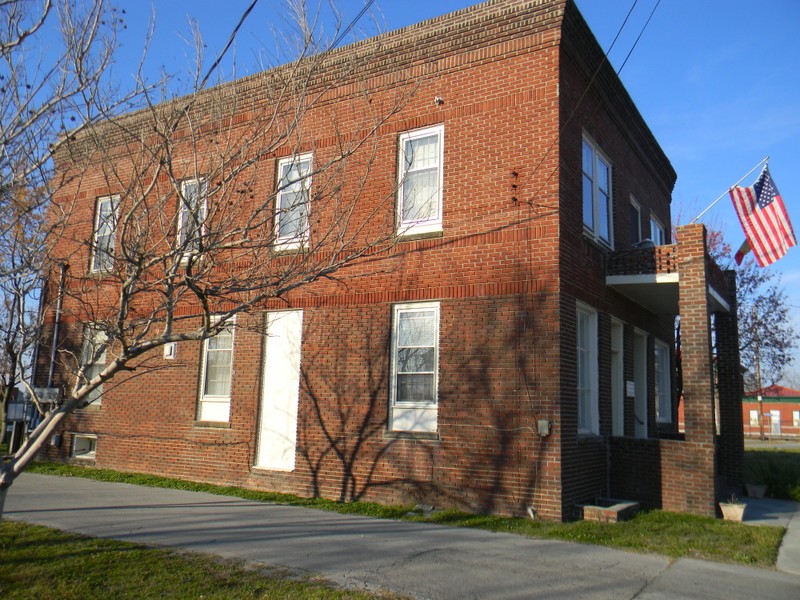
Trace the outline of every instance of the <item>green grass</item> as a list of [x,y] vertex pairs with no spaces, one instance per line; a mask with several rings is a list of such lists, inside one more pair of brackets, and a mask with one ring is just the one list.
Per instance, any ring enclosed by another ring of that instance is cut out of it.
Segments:
[[445,512],[435,514],[427,520],[446,524],[473,527],[545,538],[613,547],[638,552],[663,554],[675,558],[686,557],[723,562],[730,562],[762,567],[774,566],[784,529],[775,527],[757,527],[722,521],[718,519],[651,510],[639,512],[632,520],[614,524],[580,521],[569,523],[560,523],[513,518],[467,515]]
[[266,599],[343,599],[398,598],[398,596],[380,595],[341,590],[323,582],[299,579],[284,571],[274,569],[267,572],[247,568],[243,563],[197,554],[180,553],[123,542],[92,538],[22,523],[7,521],[0,523],[0,595],[4,600],[34,598],[63,600],[93,598],[139,599],[143,598]]
[[675,557],[687,557],[765,567],[774,566],[784,529],[776,527],[757,527],[721,521],[717,519],[657,511],[643,511],[630,521],[614,524],[586,522],[559,523],[518,518],[478,515],[451,510],[436,512],[427,516],[411,513],[411,506],[387,506],[363,502],[342,503],[326,500],[191,482],[154,476],[52,463],[37,463],[28,468],[31,472],[67,476],[78,476],[107,481],[198,491],[241,498],[376,517],[429,522],[452,526],[473,527],[494,531],[614,547],[639,552],[657,553]]
[[800,502],[800,452],[771,449],[758,449],[754,448],[746,450],[745,455],[744,469],[746,482],[756,484],[767,484],[767,495],[771,497],[789,499]]

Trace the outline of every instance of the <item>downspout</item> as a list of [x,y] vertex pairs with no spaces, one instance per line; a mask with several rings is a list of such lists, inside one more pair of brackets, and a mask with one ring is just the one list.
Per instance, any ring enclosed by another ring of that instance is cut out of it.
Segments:
[[32,355],[30,375],[29,379],[31,387],[35,387],[36,375],[41,347],[41,336],[44,317],[45,305],[47,300],[46,296],[47,280],[43,275],[41,281],[41,290],[39,300],[39,304],[37,312],[37,325],[36,338],[37,342],[34,347]]
[[50,360],[47,383],[48,388],[52,387],[55,371],[56,359],[60,333],[60,326],[64,292],[66,273],[69,267],[68,263],[62,263],[59,283],[57,300],[55,312],[55,318]]

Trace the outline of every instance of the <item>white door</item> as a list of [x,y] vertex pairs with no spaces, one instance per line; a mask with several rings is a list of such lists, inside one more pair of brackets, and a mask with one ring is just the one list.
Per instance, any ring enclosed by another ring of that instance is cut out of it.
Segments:
[[263,373],[263,382],[258,442],[255,467],[274,470],[291,471],[295,466],[302,327],[302,311],[277,311],[267,313],[267,334],[265,342]]
[[770,432],[773,435],[781,435],[781,430],[780,411],[776,410],[772,410],[770,414],[770,421],[771,425]]
[[634,412],[634,435],[638,438],[646,438],[648,435],[647,386],[647,336],[642,332],[636,331],[634,337],[634,377],[635,383]]

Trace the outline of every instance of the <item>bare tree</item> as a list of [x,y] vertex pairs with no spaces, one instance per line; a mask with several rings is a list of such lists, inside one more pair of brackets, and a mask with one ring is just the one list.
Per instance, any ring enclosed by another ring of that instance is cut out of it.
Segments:
[[42,211],[31,211],[29,207],[43,205],[43,200],[34,197],[40,190],[20,188],[13,193],[7,190],[8,197],[4,201],[5,210],[1,217],[6,235],[0,237],[0,268],[4,273],[0,280],[0,366],[0,423],[5,423],[8,406],[15,389],[24,380],[30,380],[32,349],[38,341],[39,329],[38,293],[41,285],[41,275],[40,271],[43,227],[41,221]]
[[352,275],[390,268],[396,234],[394,206],[395,186],[376,185],[373,171],[382,145],[397,143],[391,133],[392,119],[412,100],[422,78],[369,81],[370,70],[382,59],[378,41],[336,51],[330,47],[341,39],[337,31],[321,42],[303,3],[295,3],[295,35],[283,35],[296,49],[289,62],[263,73],[208,89],[200,58],[192,91],[180,97],[160,103],[156,91],[145,90],[146,108],[88,127],[62,144],[56,154],[58,193],[54,198],[56,219],[49,255],[53,265],[69,265],[65,281],[50,297],[64,296],[64,314],[77,324],[58,341],[57,354],[64,394],[0,473],[1,494],[72,411],[93,401],[121,380],[120,375],[162,368],[160,347],[211,338],[234,328],[263,326],[260,316],[269,306],[281,305],[301,288],[324,292]]
[[137,95],[137,89],[123,93],[106,81],[119,28],[124,27],[122,15],[105,0],[0,0],[0,167],[0,340],[0,384],[3,408],[0,423],[5,424],[5,410],[13,390],[27,375],[32,348],[39,335],[38,311],[34,307],[49,237],[47,229],[55,225],[58,219],[45,219],[50,200],[57,191],[53,157],[69,139],[100,119],[129,104]]
[[[27,210],[15,212],[17,221],[28,218],[36,220],[50,195],[53,178],[53,155],[75,134],[136,97],[136,90],[126,94],[109,94],[106,75],[112,61],[118,28],[123,26],[122,15],[105,0],[0,0],[0,116],[0,188],[3,192],[0,202],[0,212],[5,212],[11,202],[19,202],[23,189],[37,189],[46,193],[27,195]],[[1,237],[13,235],[9,228],[15,224],[4,218],[0,232]]]
[[[751,256],[746,258],[736,270],[737,284],[737,300],[739,312],[739,333],[740,355],[744,371],[744,387],[749,391],[777,383],[793,360],[793,352],[797,345],[797,335],[792,324],[789,300],[781,283],[780,275],[769,268],[760,268]],[[733,253],[730,245],[726,243],[719,231],[709,230],[709,251],[720,265],[733,264]]]

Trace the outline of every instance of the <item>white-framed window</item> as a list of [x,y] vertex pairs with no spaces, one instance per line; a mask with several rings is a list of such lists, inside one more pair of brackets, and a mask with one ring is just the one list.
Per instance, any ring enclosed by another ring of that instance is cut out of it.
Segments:
[[[89,383],[102,372],[106,365],[107,351],[107,337],[104,331],[95,324],[89,323],[84,325],[81,353],[81,366],[83,373],[82,385]],[[103,391],[102,384],[93,389],[83,400],[88,403],[100,404]]]
[[312,158],[312,153],[283,158],[278,163],[278,189],[276,199],[275,222],[275,246],[280,249],[299,248],[306,244],[309,236],[309,218]]
[[655,340],[654,347],[655,391],[655,399],[656,421],[664,423],[668,423],[672,422],[672,407],[671,384],[670,361],[670,350],[668,345],[659,340]]
[[637,200],[633,197],[630,198],[630,228],[631,245],[636,244],[642,241],[641,220],[641,207]]
[[598,372],[597,315],[595,310],[585,305],[578,303],[576,313],[577,335],[576,334],[577,349],[578,433],[583,434],[599,434],[599,395]]
[[118,216],[119,196],[106,196],[97,199],[96,203],[91,264],[90,268],[93,273],[110,271],[113,267],[114,263],[116,229]]
[[584,135],[582,145],[582,194],[584,231],[587,235],[609,247],[613,247],[612,230],[612,171],[611,162],[602,153],[592,140]]
[[664,227],[655,215],[650,215],[650,238],[656,246],[666,245],[666,236]]
[[792,413],[792,419],[793,427],[800,427],[800,410],[793,410]]
[[444,126],[439,126],[403,133],[399,139],[399,176],[397,222],[398,234],[404,235],[442,231],[442,211]]
[[750,426],[757,426],[759,425],[758,414],[758,410],[754,409],[750,409],[749,412],[749,422]]
[[205,229],[205,221],[207,214],[207,183],[201,179],[188,179],[181,182],[181,190],[178,211],[179,217],[178,222],[177,243],[185,257],[200,249],[200,239]]
[[212,422],[228,422],[230,417],[230,409],[234,331],[234,323],[230,323],[222,329],[215,336],[205,339],[203,343],[201,370],[201,385],[198,412],[198,420]]
[[611,386],[611,408],[612,436],[624,436],[624,418],[625,414],[624,405],[625,399],[624,362],[624,323],[612,317],[611,324],[610,346]]
[[96,455],[96,448],[97,436],[84,434],[74,434],[72,440],[71,456],[75,458],[86,459],[94,459]]
[[439,326],[440,305],[437,301],[393,305],[391,364],[391,408],[390,429],[397,431],[435,432],[437,428]]

